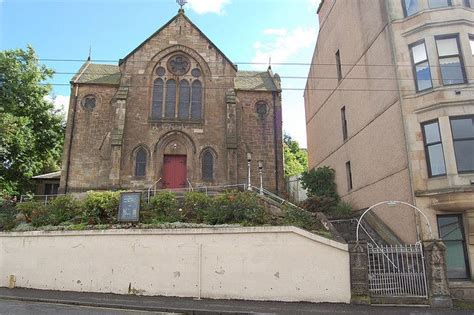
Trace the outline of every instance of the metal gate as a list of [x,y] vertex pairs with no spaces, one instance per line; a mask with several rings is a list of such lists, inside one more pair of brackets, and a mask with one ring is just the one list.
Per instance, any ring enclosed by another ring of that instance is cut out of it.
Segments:
[[369,290],[372,296],[383,297],[407,297],[428,298],[425,268],[425,262],[421,243],[418,242],[413,245],[407,245],[381,246],[368,244],[368,266]]

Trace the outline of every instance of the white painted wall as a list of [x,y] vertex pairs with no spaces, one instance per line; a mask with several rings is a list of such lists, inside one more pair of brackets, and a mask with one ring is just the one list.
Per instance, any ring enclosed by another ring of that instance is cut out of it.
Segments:
[[0,233],[0,286],[8,287],[10,275],[16,276],[16,286],[27,288],[129,294],[129,287],[135,294],[226,299],[328,302],[350,303],[350,291],[349,255],[346,245],[315,235],[294,227],[258,227],[252,228],[179,229],[167,230],[125,230]]

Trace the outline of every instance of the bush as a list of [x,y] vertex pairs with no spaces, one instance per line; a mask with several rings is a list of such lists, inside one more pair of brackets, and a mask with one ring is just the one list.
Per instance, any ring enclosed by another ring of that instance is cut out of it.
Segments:
[[210,206],[203,214],[205,222],[213,225],[218,224],[241,223],[245,225],[255,225],[264,223],[264,210],[257,196],[251,193],[245,192],[227,192],[214,198]]
[[319,212],[328,213],[332,210],[331,209],[337,205],[337,201],[334,198],[325,196],[312,196],[307,199],[301,203],[301,207],[310,212],[313,213]]
[[175,194],[171,192],[161,192],[156,195],[150,199],[150,206],[155,216],[155,220],[162,222],[175,222],[182,221],[184,216],[183,217],[182,209],[179,209],[179,205],[177,200]]
[[4,200],[0,199],[0,230],[10,230],[14,228],[15,226],[15,221],[17,212],[16,210],[13,202],[9,200]]
[[330,217],[335,218],[345,218],[350,217],[353,215],[353,211],[352,207],[349,203],[342,201],[340,201],[337,205],[331,208],[330,213]]
[[50,211],[47,206],[41,203],[35,203],[37,204],[31,214],[31,224],[35,227],[45,226],[51,224],[51,220]]
[[336,204],[340,199],[340,198],[337,192],[335,181],[335,171],[329,167],[325,166],[317,169],[313,169],[309,171],[303,173],[301,177],[302,187],[306,189],[309,197],[318,196],[323,196],[335,199]]
[[184,195],[183,211],[183,215],[188,221],[192,221],[203,222],[205,214],[208,210],[211,204],[211,198],[207,195],[203,193],[199,192],[189,192]]
[[317,231],[324,230],[324,228],[320,221],[315,218],[313,214],[309,212],[299,208],[291,207],[286,207],[285,211],[285,215],[284,222],[286,224],[291,225],[302,228],[309,231]]
[[17,211],[25,217],[26,222],[32,222],[32,220],[33,212],[38,209],[45,208],[45,206],[43,203],[35,201],[28,201],[26,202],[22,202],[17,204],[16,207]]
[[49,205],[51,220],[51,224],[58,225],[63,222],[69,221],[76,217],[76,216],[80,214],[81,210],[81,203],[76,199],[69,195],[64,196],[60,196],[53,200]]
[[119,200],[120,192],[96,192],[92,191],[87,193],[87,197],[84,202],[83,221],[84,223],[93,224],[114,224],[117,220],[117,215],[119,204]]

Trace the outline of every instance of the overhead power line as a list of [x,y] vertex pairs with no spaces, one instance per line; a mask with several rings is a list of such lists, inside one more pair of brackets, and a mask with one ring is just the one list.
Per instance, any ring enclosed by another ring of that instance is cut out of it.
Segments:
[[[413,64],[392,64],[394,63],[386,64],[358,64],[342,63],[341,66],[354,67],[413,67]],[[336,66],[336,63],[313,63],[291,62],[272,62],[271,65],[294,66]],[[38,61],[49,62],[78,62],[85,63],[88,59],[70,59],[48,58],[39,58]],[[240,62],[234,62],[234,64],[239,65],[264,65],[268,66],[270,64],[267,62],[254,62],[242,61]],[[92,63],[118,63],[119,60],[103,59],[91,60]],[[133,59],[129,61],[136,63],[138,62],[149,63],[151,60],[139,60]],[[449,65],[430,65],[431,68],[438,67],[449,67]],[[205,61],[208,63],[222,63],[222,61]],[[474,65],[464,65],[464,67],[474,67]]]
[[[363,92],[398,92],[399,90],[398,88],[392,89],[380,89],[372,88],[374,89],[354,88],[341,88],[340,86],[337,88],[307,88],[309,89],[301,88],[281,88],[281,90],[286,91],[303,91],[307,90],[314,91],[345,91],[358,92],[356,91]],[[227,91],[230,87],[204,87],[203,90],[223,90]],[[62,86],[70,86],[70,83],[41,83],[41,85]],[[125,86],[121,85],[121,87],[134,88],[151,88],[151,86],[145,85],[129,85]],[[244,89],[247,91],[263,91],[256,89]],[[405,91],[412,91],[414,92],[418,90],[414,89],[402,89]],[[473,88],[463,88],[463,90],[474,90],[474,86]],[[94,85],[92,82],[88,84]],[[86,82],[81,84],[87,84]]]

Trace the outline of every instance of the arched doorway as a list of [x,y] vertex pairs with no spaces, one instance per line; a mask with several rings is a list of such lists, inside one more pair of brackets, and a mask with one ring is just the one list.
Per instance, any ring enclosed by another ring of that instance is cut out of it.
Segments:
[[157,173],[156,176],[160,183],[160,188],[169,189],[176,189],[190,187],[193,176],[194,159],[196,148],[191,138],[186,134],[184,132],[175,130],[167,133],[162,136],[155,147],[155,160]]

